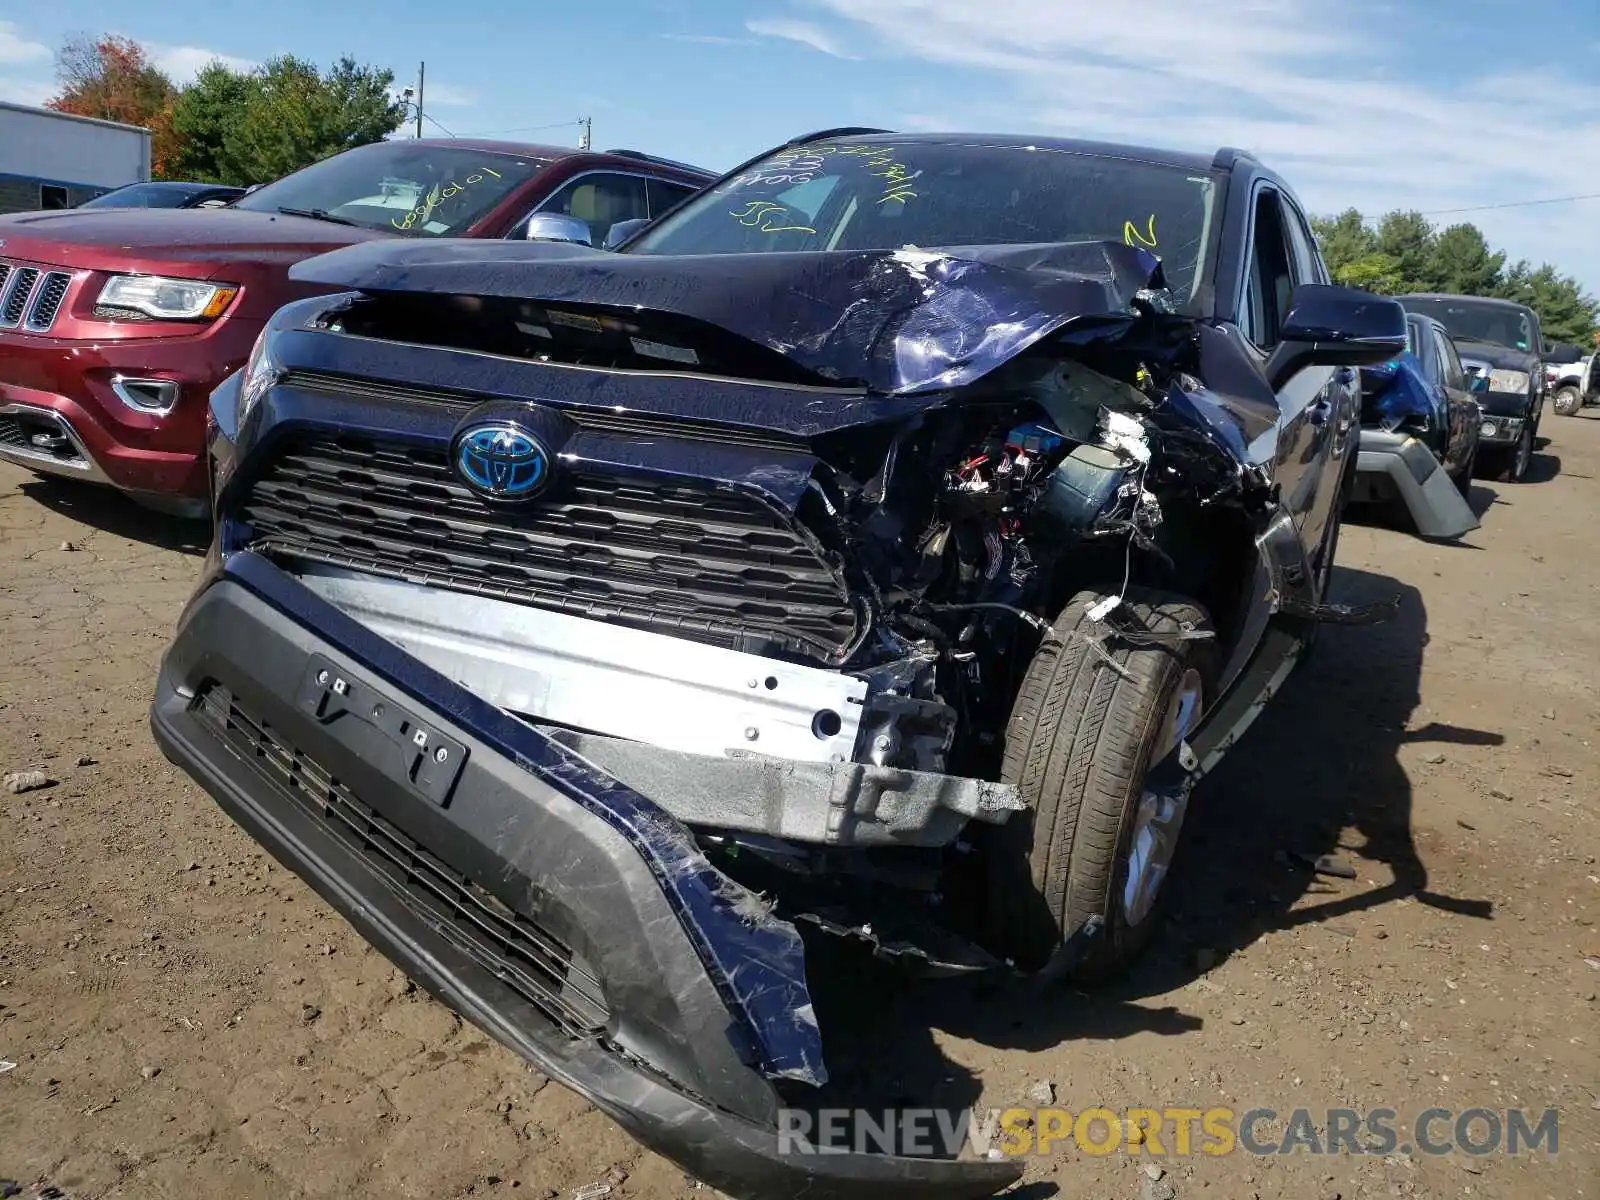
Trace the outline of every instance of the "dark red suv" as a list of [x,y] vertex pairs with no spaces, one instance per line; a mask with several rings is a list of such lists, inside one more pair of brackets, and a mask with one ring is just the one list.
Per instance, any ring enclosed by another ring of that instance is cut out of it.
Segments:
[[[594,152],[492,141],[417,139],[367,145],[324,160],[213,210],[68,210],[0,217],[0,457],[35,471],[110,484],[153,507],[200,516],[207,509],[203,443],[207,395],[245,361],[264,322],[280,306],[315,289],[289,283],[288,267],[304,258],[357,242],[386,237],[518,238],[555,236],[604,244],[613,227],[655,218],[715,178],[701,169],[629,151]],[[568,218],[531,220],[536,212]]]

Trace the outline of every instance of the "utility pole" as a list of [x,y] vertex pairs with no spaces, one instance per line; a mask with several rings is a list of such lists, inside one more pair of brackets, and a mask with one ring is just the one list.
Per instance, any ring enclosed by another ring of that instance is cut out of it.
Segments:
[[425,62],[419,62],[419,69],[417,85],[415,122],[415,135],[419,140],[423,135],[423,94],[425,70]]
[[579,119],[579,123],[581,131],[579,149],[585,151],[590,150],[591,146],[592,118],[586,116]]

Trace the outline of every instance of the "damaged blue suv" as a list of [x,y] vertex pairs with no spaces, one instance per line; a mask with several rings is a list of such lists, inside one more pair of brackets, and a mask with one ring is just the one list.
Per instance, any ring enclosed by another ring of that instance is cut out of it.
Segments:
[[995,970],[1105,978],[1128,964],[1151,933],[1192,787],[1236,740],[1307,646],[1318,622],[1380,619],[1327,597],[1358,433],[1359,370],[1405,348],[1404,314],[1396,302],[1331,286],[1300,206],[1282,180],[1243,152],[1192,155],[1060,140],[834,129],[755,158],[621,244],[416,241],[355,246],[295,266],[300,282],[342,290],[284,307],[212,403],[210,450],[216,530],[205,573],[164,658],[151,715],[156,740],[241,824],[434,995],[693,1173],[738,1197],[979,1197],[1019,1176],[1018,1163],[883,1151],[792,1154],[780,1127],[827,1079],[825,1043],[806,978],[806,945],[838,938],[934,972]]

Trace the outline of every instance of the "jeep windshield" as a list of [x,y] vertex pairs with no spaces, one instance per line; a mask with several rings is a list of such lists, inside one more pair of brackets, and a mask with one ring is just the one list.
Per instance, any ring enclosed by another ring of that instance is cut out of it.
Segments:
[[1194,300],[1210,244],[1217,183],[1210,174],[1146,161],[1051,148],[878,138],[819,142],[783,150],[753,164],[691,200],[626,246],[626,253],[686,255],[799,251],[872,250],[1114,240],[1148,249],[1161,257],[1168,283],[1180,304]]
[[232,208],[267,213],[283,212],[414,236],[443,237],[460,236],[548,163],[547,159],[412,142],[386,142],[355,149],[324,160],[250,193],[233,204]]
[[1528,315],[1518,307],[1457,297],[1435,297],[1417,298],[1407,297],[1403,303],[1408,310],[1430,316],[1440,321],[1454,340],[1483,343],[1526,352],[1534,351],[1534,335]]

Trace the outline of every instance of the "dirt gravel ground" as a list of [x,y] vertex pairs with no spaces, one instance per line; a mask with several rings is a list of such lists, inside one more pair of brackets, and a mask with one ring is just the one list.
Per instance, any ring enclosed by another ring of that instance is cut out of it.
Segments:
[[[1600,930],[1600,828],[1600,419],[1547,417],[1531,483],[1476,485],[1484,526],[1458,546],[1433,546],[1381,525],[1346,525],[1335,592],[1350,601],[1400,594],[1400,618],[1377,629],[1331,628],[1270,710],[1200,792],[1166,927],[1131,981],[1094,994],[989,981],[910,984],[889,968],[821,955],[814,969],[832,1070],[844,1089],[955,1106],[1025,1104],[1046,1082],[1064,1107],[1395,1108],[1402,1142],[1422,1108],[1559,1109],[1559,1154],[1167,1157],[1158,1181],[1131,1157],[1058,1150],[1031,1162],[1021,1196],[1104,1200],[1474,1196],[1564,1200],[1600,1194]],[[142,514],[111,495],[0,470],[0,771],[44,770],[55,786],[0,798],[0,1061],[0,1178],[82,1199],[568,1197],[585,1184],[609,1180],[613,1196],[673,1200],[710,1194],[407,984],[294,878],[273,863],[154,750],[145,723],[156,660],[198,569],[201,531]],[[1355,876],[1312,874],[1304,861],[1330,853]]]

